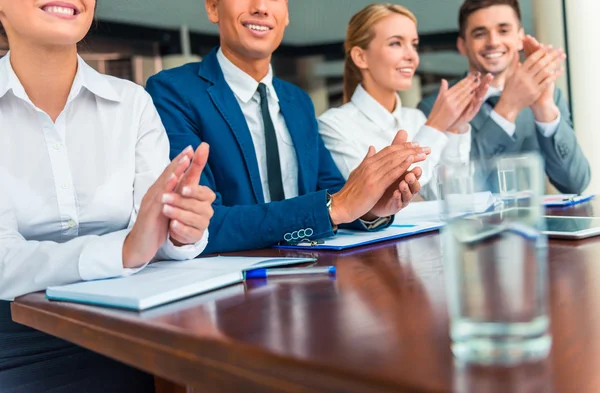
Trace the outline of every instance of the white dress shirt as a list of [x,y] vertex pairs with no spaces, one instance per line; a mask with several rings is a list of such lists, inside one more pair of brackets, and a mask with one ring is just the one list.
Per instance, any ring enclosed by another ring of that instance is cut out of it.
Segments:
[[424,171],[420,181],[422,188],[422,196],[426,199],[435,199],[437,195],[436,167],[441,164],[460,163],[468,163],[471,146],[471,130],[463,134],[456,134],[440,131],[425,125],[427,119],[420,110],[402,107],[401,100],[398,95],[395,111],[391,113],[379,103],[359,84],[349,103],[340,107],[328,110],[319,119],[319,131],[326,146],[332,154],[337,166],[346,178],[365,159],[369,146],[373,146],[379,151],[390,145],[399,130],[405,130],[408,134],[408,141],[417,142],[422,146],[431,147],[431,153],[425,161],[417,164]]
[[[271,202],[268,178],[265,134],[258,90],[259,82],[233,64],[219,49],[217,54],[217,58],[226,82],[232,90],[240,106],[248,125],[257,157],[259,171],[261,180],[265,203]],[[283,186],[286,199],[298,197],[298,163],[296,153],[292,139],[279,106],[279,100],[272,83],[273,77],[273,72],[270,66],[269,71],[261,83],[266,84],[269,104],[269,111],[275,128],[281,167]]]
[[[495,123],[497,124],[512,138],[516,130],[516,125],[503,117],[494,110],[487,104],[483,104],[488,106],[488,110],[491,110],[490,116]],[[549,138],[555,134],[560,124],[561,118],[560,112],[558,116],[554,121],[546,123],[547,122],[540,122],[536,121],[537,128],[544,137]],[[490,86],[486,95],[484,101],[493,96],[501,96],[502,92],[502,88]]]
[[[122,248],[125,239],[136,218],[143,196],[168,164],[169,145],[164,128],[149,96],[141,87],[130,82],[99,74],[79,58],[78,69],[65,108],[54,123],[48,115],[31,102],[11,66],[9,54],[0,60],[0,183],[2,187],[0,194],[0,299],[6,300],[51,286],[81,281],[108,278],[131,274],[135,269],[123,269]],[[156,257],[168,259],[188,259],[197,256],[206,246],[208,235],[206,230],[204,238],[196,245],[176,247],[167,239]]]

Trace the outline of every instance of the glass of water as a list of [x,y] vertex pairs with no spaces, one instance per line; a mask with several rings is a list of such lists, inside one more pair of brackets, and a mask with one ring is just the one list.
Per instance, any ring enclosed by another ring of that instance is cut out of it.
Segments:
[[[535,153],[521,156],[499,158],[495,160],[441,168],[439,175],[440,194],[443,200],[446,225],[442,232],[445,272],[452,344],[452,350],[456,358],[470,363],[487,364],[512,364],[546,357],[551,347],[547,301],[547,238],[542,234],[544,223],[542,202],[545,179],[542,158]],[[497,203],[487,210],[481,206],[482,192],[494,190]]]

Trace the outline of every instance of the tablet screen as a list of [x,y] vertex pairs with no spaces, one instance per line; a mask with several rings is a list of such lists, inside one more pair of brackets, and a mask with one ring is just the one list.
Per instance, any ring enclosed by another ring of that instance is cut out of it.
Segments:
[[594,228],[600,228],[600,218],[566,217],[546,217],[546,227],[547,231],[556,232],[577,232]]

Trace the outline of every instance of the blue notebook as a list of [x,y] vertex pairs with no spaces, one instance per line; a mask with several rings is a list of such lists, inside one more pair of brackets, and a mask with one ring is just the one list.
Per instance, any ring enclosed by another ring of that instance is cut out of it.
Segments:
[[342,229],[338,231],[336,235],[330,238],[317,241],[306,241],[291,245],[280,245],[275,247],[282,249],[299,249],[322,250],[331,250],[338,251],[401,238],[424,233],[435,231],[439,229],[444,225],[442,222],[437,221],[435,222],[424,222],[416,224],[395,224],[385,229],[375,232],[368,232]]
[[151,264],[138,273],[128,277],[83,282],[62,286],[49,287],[46,291],[47,299],[81,303],[134,310],[143,310],[210,291],[244,281],[244,272],[253,269],[297,264],[315,261],[311,258],[223,257],[213,257],[211,258],[202,258],[186,261],[171,261],[159,262]]
[[543,202],[546,207],[566,207],[588,202],[596,196],[594,194],[588,195],[566,194],[558,194],[556,195],[548,195],[544,197]]

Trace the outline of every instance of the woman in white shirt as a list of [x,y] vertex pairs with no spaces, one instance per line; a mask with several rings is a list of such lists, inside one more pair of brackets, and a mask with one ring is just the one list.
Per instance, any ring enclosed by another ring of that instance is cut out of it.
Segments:
[[388,4],[372,4],[355,14],[349,23],[345,45],[346,57],[344,76],[344,104],[341,108],[330,109],[319,118],[319,129],[326,146],[331,152],[336,163],[343,175],[347,177],[363,160],[370,146],[380,150],[391,144],[399,130],[406,130],[409,140],[431,148],[431,154],[420,166],[423,170],[420,182],[423,188],[420,194],[427,199],[435,199],[436,191],[432,181],[437,164],[447,162],[465,162],[469,160],[471,138],[469,122],[480,108],[484,95],[491,80],[491,76],[470,75],[449,90],[447,81],[443,81],[440,95],[428,119],[419,109],[403,108],[397,92],[409,89],[415,72],[419,64],[417,22],[413,14],[403,6]]
[[76,45],[87,33],[93,20],[96,0],[71,0],[55,3],[45,0],[0,0],[0,22],[11,48],[9,54],[0,60],[0,251],[0,391],[41,392],[153,392],[153,380],[151,376],[68,343],[12,322],[9,302],[18,296],[54,285],[127,275],[142,267],[155,257],[180,260],[193,258],[202,252],[206,245],[214,195],[210,189],[197,185],[208,154],[208,145],[201,145],[195,153],[190,147],[169,164],[169,145],[163,126],[148,94],[136,84],[99,74],[78,57]]

